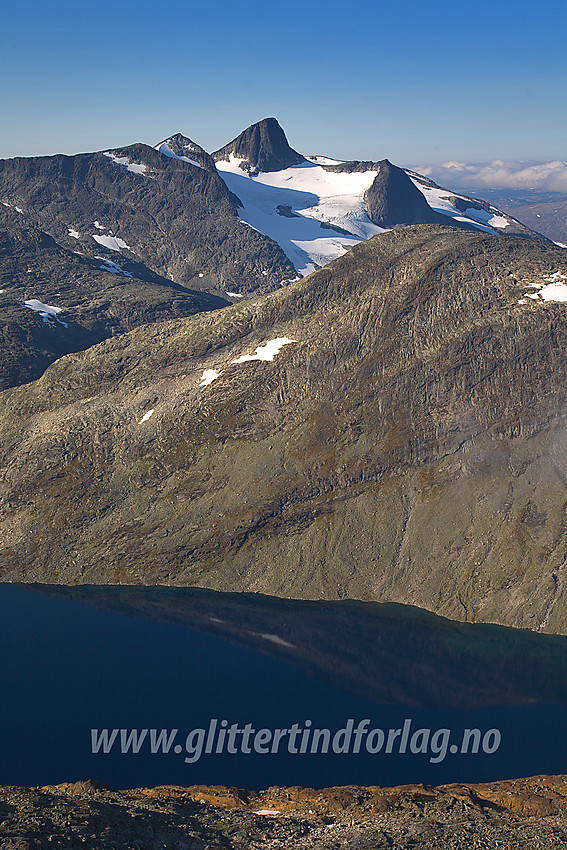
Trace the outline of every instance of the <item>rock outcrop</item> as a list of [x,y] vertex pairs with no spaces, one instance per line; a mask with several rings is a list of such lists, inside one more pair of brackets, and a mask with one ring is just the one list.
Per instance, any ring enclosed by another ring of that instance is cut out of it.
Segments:
[[351,786],[322,789],[274,787],[260,793],[219,786],[165,786],[116,792],[99,782],[83,781],[28,789],[13,787],[0,787],[0,846],[5,850],[63,850],[136,847],[140,850],[155,850],[162,847],[189,850],[279,850],[292,846],[298,850],[316,850],[336,848],[343,850],[396,850],[461,850],[465,847],[497,847],[503,850],[561,850],[567,842],[567,776],[538,776],[527,779],[477,784],[464,783],[434,787],[416,784],[389,788]]

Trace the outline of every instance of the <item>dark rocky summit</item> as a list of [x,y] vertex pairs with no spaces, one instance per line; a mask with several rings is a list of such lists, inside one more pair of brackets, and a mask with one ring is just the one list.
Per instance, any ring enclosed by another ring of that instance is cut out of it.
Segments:
[[422,192],[417,189],[403,169],[399,168],[386,159],[378,163],[378,174],[372,185],[365,194],[365,201],[370,219],[376,224],[382,227],[388,228],[400,225],[427,223],[446,223],[446,217],[432,210],[428,204]]
[[305,158],[289,146],[285,133],[275,118],[267,118],[250,126],[234,139],[222,148],[214,152],[212,156],[217,161],[228,159],[231,154],[244,160],[243,165],[250,171],[278,171],[305,162]]
[[[447,217],[437,212],[430,207],[424,195],[414,184],[403,168],[393,165],[389,160],[385,159],[377,162],[367,161],[352,161],[322,166],[325,170],[340,173],[350,173],[372,171],[378,171],[377,176],[363,198],[371,221],[381,227],[390,228],[412,224],[429,223],[448,224]],[[465,229],[470,229],[467,224]]]
[[[522,298],[551,273],[567,273],[564,251],[548,243],[421,224],[382,234],[360,245],[324,269],[276,293],[214,313],[143,327],[58,361],[35,383],[4,392],[0,420],[2,447],[0,576],[5,580],[81,583],[179,584],[313,599],[346,597],[413,604],[456,619],[494,622],[556,633],[567,629],[567,609],[562,591],[567,558],[565,433],[567,320],[564,305]],[[257,348],[283,337],[289,339],[272,361],[250,360]]]
[[208,171],[216,173],[216,168],[214,158],[194,141],[181,133],[177,133],[155,146],[158,151],[167,156],[187,161],[191,164],[196,164]]
[[273,788],[258,792],[220,786],[166,786],[116,791],[98,782],[84,781],[32,788],[0,787],[0,850],[98,850],[105,848],[148,850],[250,850],[288,850],[411,850],[468,850],[472,848],[499,848],[503,850],[559,850],[567,844],[567,776],[538,776],[527,779],[477,784],[465,783],[433,787],[419,784],[394,787],[336,787],[317,790],[303,787]]

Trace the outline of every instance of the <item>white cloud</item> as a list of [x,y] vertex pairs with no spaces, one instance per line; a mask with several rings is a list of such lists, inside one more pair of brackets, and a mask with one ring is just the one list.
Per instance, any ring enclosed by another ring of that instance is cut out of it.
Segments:
[[558,160],[545,163],[509,162],[494,160],[489,163],[470,164],[457,161],[450,161],[440,165],[428,166],[417,166],[414,170],[449,188],[453,187],[482,187],[498,189],[537,189],[549,191],[567,192],[567,162]]

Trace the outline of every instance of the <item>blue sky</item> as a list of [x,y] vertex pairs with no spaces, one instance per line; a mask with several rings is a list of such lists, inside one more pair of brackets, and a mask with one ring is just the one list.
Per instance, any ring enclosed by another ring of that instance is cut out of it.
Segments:
[[278,5],[266,2],[158,3],[145,0],[101,0],[89,5],[73,0],[8,4],[2,15],[2,113],[1,156],[65,153],[116,147],[140,140],[152,144],[179,130],[210,150],[220,147],[248,125],[266,116],[277,116],[293,146],[305,154],[318,153],[344,158],[389,158],[401,165],[499,159],[548,161],[567,158],[567,55],[565,51],[567,4],[553,0],[544,4],[491,3],[486,0],[388,3],[355,0],[350,4],[290,0]]

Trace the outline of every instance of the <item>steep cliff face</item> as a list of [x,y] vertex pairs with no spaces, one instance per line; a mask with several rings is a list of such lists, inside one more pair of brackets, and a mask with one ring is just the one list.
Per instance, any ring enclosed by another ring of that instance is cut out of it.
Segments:
[[75,583],[117,582],[186,584],[226,590],[254,590],[285,596],[334,599],[346,596],[415,604],[458,619],[489,621],[556,632],[567,629],[567,609],[562,592],[567,549],[565,433],[567,316],[564,304],[545,301],[537,294],[550,276],[567,273],[564,251],[548,244],[421,224],[384,234],[358,246],[326,268],[277,293],[211,314],[145,327],[58,361],[36,383],[4,393],[0,420],[3,450],[1,483],[2,578]]
[[213,157],[216,161],[228,159],[231,155],[243,160],[243,165],[247,170],[268,171],[278,171],[305,162],[305,157],[291,148],[284,131],[275,118],[267,118],[250,126],[225,146],[214,153]]

